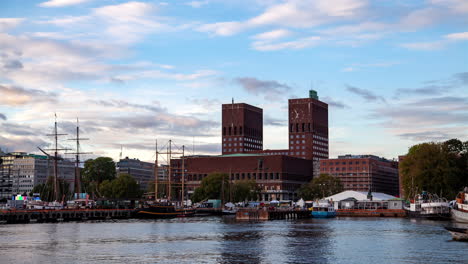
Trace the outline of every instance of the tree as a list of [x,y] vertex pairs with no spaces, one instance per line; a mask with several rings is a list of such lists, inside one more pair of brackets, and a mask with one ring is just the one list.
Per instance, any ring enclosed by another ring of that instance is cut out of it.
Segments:
[[32,193],[40,193],[40,196],[43,201],[47,201],[50,202],[56,200],[61,201],[62,199],[67,200],[70,196],[71,195],[69,183],[63,179],[58,178],[58,196],[59,197],[55,198],[54,183],[54,177],[50,176],[45,184],[39,184],[34,186],[30,194],[32,197]]
[[244,180],[236,182],[232,186],[232,195],[233,201],[231,202],[240,202],[245,201],[258,200],[259,195],[260,193],[260,189],[257,185],[255,181],[256,180]]
[[100,157],[95,159],[90,159],[85,162],[84,167],[82,174],[83,183],[87,192],[94,193],[99,191],[98,187],[103,181],[107,180],[111,181],[111,180],[115,179],[116,171],[114,162],[111,158],[107,157]]
[[452,139],[441,143],[436,143],[432,142],[415,145],[410,148],[406,156],[399,165],[403,189],[407,198],[412,198],[422,191],[427,191],[450,199],[455,197],[459,190],[468,185],[468,141],[464,143],[457,139]]
[[137,198],[141,197],[142,193],[137,182],[128,174],[124,173],[121,174],[115,179],[111,181],[109,180],[104,180],[99,186],[99,191],[102,196],[108,198],[120,199]]
[[202,179],[200,187],[196,188],[191,198],[192,202],[199,202],[208,199],[221,199],[224,192],[224,198],[225,202],[229,197],[229,187],[228,174],[222,173],[213,173]]
[[340,179],[332,176],[328,174],[320,174],[320,176],[314,179],[309,183],[301,186],[298,191],[299,196],[305,200],[310,200],[319,199],[325,197],[330,196],[343,191],[343,185]]

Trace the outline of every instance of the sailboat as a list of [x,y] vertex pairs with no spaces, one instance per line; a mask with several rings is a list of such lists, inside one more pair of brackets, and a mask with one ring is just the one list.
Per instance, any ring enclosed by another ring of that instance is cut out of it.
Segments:
[[[195,212],[194,208],[185,207],[185,194],[184,190],[185,184],[185,171],[184,167],[185,163],[185,155],[184,157],[185,148],[186,147],[182,146],[182,182],[182,200],[181,207],[177,207],[171,200],[172,176],[171,163],[170,165],[171,156],[173,153],[171,150],[171,145],[172,141],[169,140],[168,153],[159,153],[157,147],[157,141],[156,144],[156,156],[154,170],[155,178],[154,201],[148,201],[143,204],[141,208],[136,211],[136,217],[141,218],[148,218],[153,219],[166,218],[185,217],[194,216]],[[168,199],[158,199],[158,189],[159,185],[158,168],[158,154],[168,154],[168,182],[167,180],[168,188]]]

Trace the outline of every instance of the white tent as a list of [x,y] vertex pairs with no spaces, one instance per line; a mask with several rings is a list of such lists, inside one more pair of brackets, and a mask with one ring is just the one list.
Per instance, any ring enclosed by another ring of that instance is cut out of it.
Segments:
[[[353,198],[357,200],[357,201],[361,201],[368,200],[367,196],[368,192],[357,191],[353,191],[349,190],[348,191],[344,191],[340,193],[327,197],[324,199],[336,201],[341,201],[349,198]],[[376,192],[372,192],[372,199],[375,201],[379,201],[388,200],[396,198],[395,196],[390,195],[383,193]]]

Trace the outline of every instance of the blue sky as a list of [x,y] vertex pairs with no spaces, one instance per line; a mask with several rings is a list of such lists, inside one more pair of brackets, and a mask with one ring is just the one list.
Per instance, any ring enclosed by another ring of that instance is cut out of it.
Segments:
[[163,142],[172,138],[178,146],[185,145],[197,153],[216,154],[220,152],[220,105],[235,100],[264,108],[264,148],[287,148],[287,98],[307,97],[309,88],[317,89],[320,99],[329,103],[330,157],[345,154],[372,154],[392,158],[405,154],[409,146],[426,141],[440,141],[452,138],[468,140],[468,2],[463,0],[392,1],[340,0],[289,1],[265,0],[146,1],[88,0],[16,1],[2,0],[0,4],[0,148],[12,151],[36,151],[36,146],[47,146],[51,140],[44,135],[50,132],[56,111],[61,131],[72,134],[78,116],[85,136],[91,139],[84,144],[84,150],[117,158],[123,145],[123,155],[148,160],[153,159],[154,139]]

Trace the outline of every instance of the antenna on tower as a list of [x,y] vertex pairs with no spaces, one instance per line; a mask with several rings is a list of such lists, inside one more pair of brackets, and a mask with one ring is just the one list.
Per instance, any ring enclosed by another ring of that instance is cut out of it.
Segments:
[[119,160],[123,159],[122,158],[123,145],[121,145],[121,148],[119,156]]

